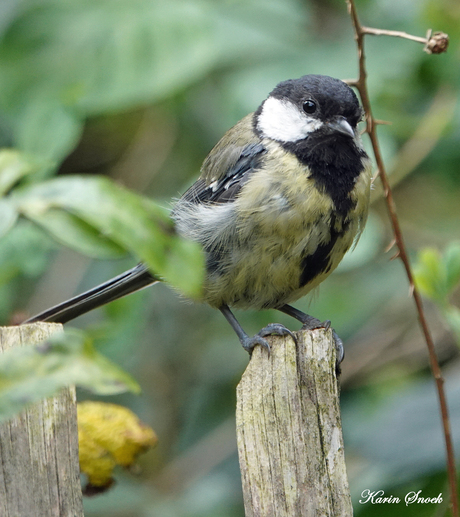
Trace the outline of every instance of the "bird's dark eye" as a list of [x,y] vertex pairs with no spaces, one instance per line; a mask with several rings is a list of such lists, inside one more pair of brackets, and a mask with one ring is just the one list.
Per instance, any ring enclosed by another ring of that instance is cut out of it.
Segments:
[[316,110],[316,108],[317,106],[315,102],[311,100],[308,100],[303,103],[303,110],[308,114],[313,114]]

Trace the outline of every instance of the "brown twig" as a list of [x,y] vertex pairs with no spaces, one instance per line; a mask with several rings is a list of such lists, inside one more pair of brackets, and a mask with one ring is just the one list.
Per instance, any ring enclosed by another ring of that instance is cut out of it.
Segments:
[[363,34],[378,35],[376,36],[384,35],[388,36],[399,37],[426,44],[429,39],[432,31],[430,30],[425,38],[417,36],[411,35],[407,33],[400,31],[387,30],[367,27],[365,26],[361,26],[361,30]]
[[400,31],[386,30],[362,26],[360,27],[362,34],[376,35],[377,36],[383,35],[395,37],[398,37],[425,44],[424,51],[430,54],[438,54],[446,51],[449,43],[449,39],[448,35],[442,32],[434,32],[430,29],[428,30],[425,38],[413,35]]
[[[431,368],[436,382],[444,433],[447,459],[447,469],[451,494],[452,517],[459,517],[455,462],[448,410],[444,388],[444,381],[439,364],[435,348],[426,319],[420,294],[414,282],[413,275],[396,212],[396,207],[384,165],[376,132],[376,121],[373,116],[367,85],[367,76],[364,47],[364,38],[365,34],[380,35],[385,35],[401,37],[425,44],[425,50],[430,53],[438,53],[447,49],[448,41],[447,35],[440,33],[432,34],[430,30],[426,38],[420,38],[396,31],[383,31],[362,26],[359,20],[354,2],[354,0],[346,0],[348,10],[352,20],[358,52],[359,68],[359,78],[350,83],[358,89],[365,112],[366,129],[371,142],[384,193],[396,243],[399,250],[398,254],[404,265],[409,282],[410,290],[415,303],[421,328],[423,332],[428,350]],[[437,42],[432,42],[434,37]]]

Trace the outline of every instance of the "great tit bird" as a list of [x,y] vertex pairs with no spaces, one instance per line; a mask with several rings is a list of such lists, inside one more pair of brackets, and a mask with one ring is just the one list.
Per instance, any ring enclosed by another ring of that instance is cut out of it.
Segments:
[[[334,270],[361,233],[367,218],[371,181],[371,163],[363,148],[357,126],[362,117],[362,110],[352,89],[341,80],[319,75],[306,75],[298,79],[284,81],[277,85],[255,112],[246,116],[225,134],[205,159],[198,179],[175,204],[172,214],[177,232],[184,237],[200,243],[207,259],[203,301],[220,310],[235,331],[244,349],[251,352],[257,344],[270,348],[265,338],[269,334],[294,335],[281,324],[270,324],[253,337],[246,335],[229,307],[248,309],[277,309],[297,319],[307,328],[316,328],[322,325],[318,320],[289,305],[315,288]],[[132,269],[86,292],[31,318],[28,322],[44,321],[64,323],[93,309],[161,280],[140,263]],[[338,361],[343,357],[342,343],[334,332]]]

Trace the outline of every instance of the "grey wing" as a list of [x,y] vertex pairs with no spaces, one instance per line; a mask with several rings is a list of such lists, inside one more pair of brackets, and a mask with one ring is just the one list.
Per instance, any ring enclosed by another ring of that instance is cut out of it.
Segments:
[[266,149],[259,138],[252,129],[252,114],[243,119],[226,134],[210,153],[203,164],[201,177],[184,193],[182,200],[198,203],[224,203],[233,201],[254,170],[260,168]]

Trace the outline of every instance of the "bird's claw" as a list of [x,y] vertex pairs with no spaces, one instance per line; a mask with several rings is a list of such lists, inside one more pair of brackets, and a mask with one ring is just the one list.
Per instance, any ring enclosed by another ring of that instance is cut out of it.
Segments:
[[267,340],[265,339],[261,336],[257,334],[255,335],[249,338],[249,336],[241,341],[241,343],[243,347],[250,355],[251,356],[254,349],[256,345],[260,345],[265,348],[267,349],[269,356],[270,354],[270,346]]
[[340,370],[340,368],[339,367],[344,358],[345,353],[344,348],[343,342],[339,336],[337,334],[333,328],[332,330],[332,334],[336,351],[336,370],[339,374]]
[[331,321],[330,320],[326,320],[323,322],[316,318],[306,315],[307,317],[304,319],[302,329],[307,330],[312,330],[324,328],[325,330],[329,329],[331,325]]
[[[326,319],[323,323],[319,319],[308,316],[308,319],[305,320],[302,329],[313,330],[322,328],[328,331],[331,327],[331,321]],[[336,351],[336,371],[339,372],[340,370],[339,366],[344,358],[344,347],[343,342],[337,334],[333,328],[332,330],[332,334]]]
[[326,321],[322,322],[320,328],[324,328],[325,330],[329,330],[327,329],[331,328],[331,321],[329,320],[324,320]]
[[275,323],[271,323],[262,329],[258,334],[259,336],[264,337],[270,335],[276,335],[283,336],[290,335],[294,341],[297,342],[296,338],[293,332],[288,329],[288,328],[281,324]]
[[265,338],[266,336],[273,335],[285,336],[290,335],[296,344],[297,340],[293,332],[291,331],[283,325],[275,323],[272,323],[263,328],[260,332],[252,337],[248,337],[242,341],[242,345],[245,350],[251,355],[253,350],[256,345],[260,345],[267,349],[269,356],[271,350],[270,346],[268,342]]

